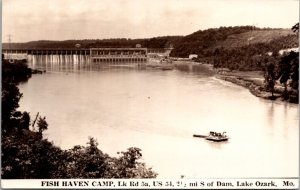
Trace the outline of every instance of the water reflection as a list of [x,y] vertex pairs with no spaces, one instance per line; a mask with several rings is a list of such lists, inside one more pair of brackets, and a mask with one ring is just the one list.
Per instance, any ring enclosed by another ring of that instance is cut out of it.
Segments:
[[273,119],[274,113],[274,102],[270,102],[269,105],[270,103],[268,110],[269,121],[268,122],[270,127],[274,127],[273,126],[274,117]]
[[219,149],[220,150],[226,146],[227,146],[228,142],[229,144],[230,138],[229,141],[217,142],[207,141],[206,139],[206,141],[212,148]]
[[145,63],[135,62],[122,61],[122,62],[118,61],[100,62],[92,62],[89,56],[81,55],[29,55],[28,58],[30,67],[36,69],[45,69],[49,71],[63,71],[67,72],[90,71],[94,71],[106,69],[123,69],[125,68],[130,69],[134,68],[135,69],[145,69]]

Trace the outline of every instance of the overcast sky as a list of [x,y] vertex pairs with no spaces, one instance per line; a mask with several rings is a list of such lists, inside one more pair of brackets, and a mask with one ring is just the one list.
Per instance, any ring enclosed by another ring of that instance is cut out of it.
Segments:
[[35,40],[55,40],[78,39],[128,38],[145,38],[170,35],[187,35],[196,31],[214,27],[244,25],[253,25],[261,27],[289,28],[299,21],[299,0],[2,0],[2,41],[7,43],[9,34],[12,35],[12,42],[23,42]]

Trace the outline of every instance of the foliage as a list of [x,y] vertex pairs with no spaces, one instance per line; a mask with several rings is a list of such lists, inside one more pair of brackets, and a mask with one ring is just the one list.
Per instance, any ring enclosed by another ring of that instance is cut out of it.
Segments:
[[267,91],[271,91],[272,95],[273,98],[274,94],[274,87],[276,82],[275,65],[272,63],[268,63],[267,65],[266,63],[265,75],[264,73],[265,81],[265,87]]
[[21,117],[20,120],[20,125],[19,125],[21,129],[24,129],[29,130],[30,121],[30,117],[29,113],[25,111],[26,112],[23,112]]
[[14,83],[8,82],[4,80],[3,79],[2,86],[2,129],[6,129],[10,126],[11,126],[14,120],[16,113],[18,113],[16,110],[19,106],[18,102],[22,96],[22,95],[19,91],[19,90]]
[[[299,52],[298,52],[290,51],[292,52],[286,53],[282,56],[275,52],[273,52],[273,57],[277,58],[273,60],[272,63],[268,63],[266,66],[264,78],[265,78],[265,86],[267,91],[271,91],[273,97],[274,87],[277,79],[284,86],[284,90],[282,94],[282,98],[289,101],[290,102],[298,103],[299,96],[299,92],[298,88],[299,84]],[[299,30],[299,23],[298,23],[292,27],[293,32],[298,32]],[[290,88],[287,87],[289,86]]]
[[137,162],[142,156],[140,148],[129,148],[127,152],[122,152],[122,156],[118,158],[108,156],[110,155],[105,154],[98,148],[98,144],[94,138],[90,138],[87,147],[79,146],[75,146],[71,149],[64,152],[65,156],[64,164],[63,169],[58,169],[54,177],[67,178],[154,178],[157,174],[153,172],[151,168],[147,168],[144,163]]
[[292,27],[293,32],[298,33],[299,31],[299,22]]
[[28,113],[22,113],[16,110],[19,106],[19,101],[22,96],[22,93],[20,93],[18,88],[16,85],[21,82],[28,80],[31,76],[31,70],[24,61],[18,61],[13,63],[9,63],[8,60],[4,60],[2,56],[2,113],[1,124],[3,130],[8,130],[15,126],[22,126],[22,128],[27,127]]
[[89,138],[89,146],[85,147],[81,146],[74,146],[74,148],[67,151],[65,151],[66,158],[65,160],[65,164],[63,167],[66,169],[60,171],[65,172],[58,175],[64,178],[105,178],[104,173],[106,169],[106,165],[105,161],[109,156],[105,154],[104,154],[97,148],[98,144],[93,138]]
[[4,82],[18,83],[26,81],[31,77],[32,70],[29,68],[28,67],[26,61],[22,60],[16,60],[15,62],[11,63],[7,60],[2,60],[2,80],[9,80]]
[[112,157],[102,152],[97,146],[97,142],[91,137],[87,147],[79,146],[75,146],[71,149],[67,150],[62,150],[43,138],[41,133],[34,132],[27,130],[18,131],[17,129],[4,136],[2,140],[2,177],[6,179],[15,178],[38,178],[36,179],[43,178],[153,178],[158,175],[149,168],[147,168],[144,163],[138,162],[141,157],[141,150],[137,148],[129,148],[127,152],[122,152],[123,155],[118,158]]
[[288,88],[288,81],[290,86],[290,87],[298,92],[299,78],[299,53],[297,52],[291,51],[291,52],[281,58],[278,65],[278,70],[277,79],[279,79],[280,83],[284,85],[285,90],[284,91],[283,98],[285,99],[289,99]]
[[142,157],[141,149],[133,147],[130,147],[127,152],[121,152],[122,156],[118,159],[117,160],[117,172],[114,172],[114,177],[117,178],[141,178],[143,175],[143,178],[153,178],[153,176],[156,176],[156,173],[151,170],[151,168],[147,170],[145,168],[145,164],[137,161],[138,160]]
[[49,178],[52,176],[52,172],[56,170],[59,162],[63,161],[63,157],[60,155],[61,151],[60,149],[52,145],[52,143],[42,139],[42,134],[23,129],[21,130],[16,128],[4,133],[2,137],[2,178],[8,179],[12,179],[45,178]]
[[48,124],[46,120],[46,117],[43,118],[41,117],[40,116],[37,122],[38,132],[41,133],[46,130],[48,129]]

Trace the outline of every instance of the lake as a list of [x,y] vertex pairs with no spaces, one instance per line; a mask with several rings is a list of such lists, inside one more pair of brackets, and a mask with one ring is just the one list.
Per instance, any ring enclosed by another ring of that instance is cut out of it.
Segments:
[[[213,74],[199,71],[195,72],[174,70],[163,71],[158,69],[140,69],[133,67],[103,67],[89,63],[45,63],[33,62],[29,67],[46,69],[46,73],[32,76],[29,81],[19,86],[23,97],[20,102],[20,110],[29,110],[32,120],[39,111],[41,116],[45,116],[49,126],[44,136],[57,145],[64,149],[71,148],[75,145],[86,145],[89,136],[96,138],[102,151],[112,156],[118,156],[117,152],[124,151],[130,147],[138,147],[142,149],[143,162],[159,174],[158,178],[202,178],[219,177],[223,178],[246,177],[298,177],[298,158],[299,152],[298,105],[284,102],[273,102],[255,97],[246,89],[237,85],[217,79]],[[193,134],[207,135],[210,131],[226,132],[230,138],[228,142],[216,143],[193,137]]]

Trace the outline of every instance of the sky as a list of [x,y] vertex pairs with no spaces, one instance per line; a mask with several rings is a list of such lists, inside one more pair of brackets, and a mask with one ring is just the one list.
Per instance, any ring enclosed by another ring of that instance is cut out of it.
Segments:
[[212,28],[217,28],[221,26],[230,26],[253,25],[260,27],[285,28],[290,28],[299,21],[299,0],[2,0],[2,42],[8,42],[8,36],[11,35],[11,42],[24,42],[38,40],[56,40],[79,39],[133,38],[148,38],[160,36],[175,35],[187,35],[197,31]]

